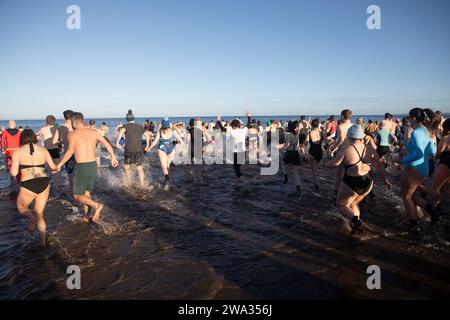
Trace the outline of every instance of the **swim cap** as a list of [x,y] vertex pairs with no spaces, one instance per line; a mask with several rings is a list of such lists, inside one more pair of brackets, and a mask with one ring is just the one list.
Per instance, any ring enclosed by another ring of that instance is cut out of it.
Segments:
[[360,125],[352,125],[348,130],[348,135],[350,138],[357,139],[363,139],[365,135]]
[[170,122],[168,118],[164,118],[161,123],[163,129],[164,128],[170,128]]

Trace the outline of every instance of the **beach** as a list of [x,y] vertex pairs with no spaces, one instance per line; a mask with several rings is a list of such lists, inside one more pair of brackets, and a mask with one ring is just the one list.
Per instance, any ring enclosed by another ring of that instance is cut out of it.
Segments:
[[[283,185],[281,171],[275,176],[261,176],[258,166],[243,165],[243,170],[247,181],[244,187],[235,187],[231,165],[203,166],[203,183],[194,183],[185,166],[174,166],[171,171],[174,190],[164,192],[160,187],[162,179],[156,154],[152,152],[144,169],[154,189],[145,193],[122,188],[122,169],[103,168],[95,190],[95,197],[106,205],[99,226],[83,223],[78,209],[66,194],[52,195],[45,211],[49,245],[43,249],[39,247],[37,233],[30,237],[26,231],[27,219],[16,212],[14,196],[7,191],[9,176],[4,172],[0,173],[0,299],[435,299],[448,297],[450,293],[450,225],[447,199],[443,206],[444,213],[439,224],[431,228],[423,221],[424,232],[417,238],[407,234],[405,213],[399,197],[398,171],[389,171],[396,186],[389,192],[383,187],[379,177],[375,175],[375,199],[368,198],[362,209],[362,219],[365,223],[363,236],[349,237],[349,227],[334,206],[333,171],[322,168],[319,176],[323,187],[320,195],[313,192],[310,169],[307,164],[302,165],[303,195],[299,198],[292,184]],[[81,270],[81,290],[69,290],[66,285],[68,265],[78,265]],[[368,290],[366,269],[371,265],[378,265],[381,270],[381,290]]]

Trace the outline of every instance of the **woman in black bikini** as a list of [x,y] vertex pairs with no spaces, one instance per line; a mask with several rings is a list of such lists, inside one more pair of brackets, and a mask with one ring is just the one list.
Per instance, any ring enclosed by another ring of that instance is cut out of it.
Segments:
[[319,191],[317,166],[322,159],[323,155],[322,143],[324,142],[328,144],[327,135],[319,129],[320,119],[316,118],[311,122],[312,128],[308,135],[307,134],[306,140],[309,144],[309,150],[308,152],[310,156],[309,162],[311,167],[313,179],[316,191]]
[[[44,218],[44,210],[49,196],[50,186],[50,179],[45,173],[45,165],[47,164],[52,171],[57,171],[57,167],[54,163],[48,150],[37,145],[38,140],[34,132],[30,129],[25,129],[22,133],[20,143],[21,147],[13,153],[12,162],[12,166],[10,172],[12,176],[17,176],[20,172],[21,178],[20,192],[17,201],[17,208],[20,213],[28,217],[31,221],[28,230],[31,233],[37,227],[40,234],[42,247],[46,245],[46,224]],[[33,210],[29,209],[30,203],[35,202]]]
[[371,146],[364,143],[364,133],[362,129],[359,125],[352,125],[349,129],[347,134],[350,144],[331,161],[326,165],[329,167],[338,167],[343,161],[345,168],[345,172],[344,177],[339,189],[337,197],[337,205],[342,214],[351,221],[352,227],[352,234],[356,233],[357,229],[361,226],[359,204],[370,192],[373,186],[373,181],[370,172],[372,162],[382,176],[386,187],[392,187],[387,177],[376,151]]

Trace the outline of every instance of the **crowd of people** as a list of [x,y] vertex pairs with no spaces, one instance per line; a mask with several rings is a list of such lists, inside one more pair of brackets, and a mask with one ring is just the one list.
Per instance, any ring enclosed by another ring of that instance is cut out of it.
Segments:
[[333,116],[322,122],[317,118],[313,119],[302,116],[298,120],[284,121],[271,120],[264,125],[252,117],[251,113],[246,113],[247,123],[238,118],[225,122],[220,115],[216,121],[202,122],[200,118],[193,118],[187,123],[172,123],[167,117],[156,123],[147,120],[143,125],[136,123],[131,109],[126,115],[126,124],[117,126],[112,142],[106,122],[97,127],[94,119],[87,123],[82,113],[64,110],[64,124],[57,126],[55,116],[46,116],[45,125],[37,133],[30,129],[16,128],[16,121],[10,120],[7,129],[1,129],[1,148],[5,156],[12,183],[16,179],[20,187],[17,203],[17,210],[31,220],[28,229],[31,233],[37,226],[41,236],[41,244],[45,245],[45,228],[44,211],[49,195],[52,175],[54,190],[60,189],[60,171],[64,168],[68,176],[70,193],[83,208],[83,220],[99,223],[103,204],[94,201],[91,195],[94,190],[104,148],[108,153],[112,168],[119,165],[115,154],[123,148],[124,187],[133,187],[132,169],[136,168],[138,179],[137,188],[144,189],[148,187],[144,165],[152,149],[156,148],[164,181],[163,190],[171,190],[170,170],[175,158],[178,164],[185,164],[195,181],[202,178],[202,167],[207,164],[205,154],[213,156],[218,164],[224,161],[217,154],[227,154],[225,163],[233,164],[237,185],[244,183],[246,179],[242,171],[242,164],[255,165],[264,165],[278,157],[282,160],[283,183],[288,184],[291,174],[299,196],[302,192],[301,165],[305,164],[311,168],[314,191],[320,195],[319,168],[334,170],[336,205],[342,215],[349,220],[353,235],[362,227],[360,203],[368,196],[373,196],[373,187],[377,180],[372,172],[374,166],[387,189],[392,187],[386,167],[401,171],[400,189],[411,232],[420,232],[418,225],[422,211],[429,215],[431,224],[438,223],[442,207],[442,198],[450,194],[449,154],[450,119],[445,120],[443,114],[429,109],[413,108],[405,118],[393,120],[393,115],[386,113],[382,121],[365,121],[361,117],[353,123],[351,110],[343,110],[339,121]]

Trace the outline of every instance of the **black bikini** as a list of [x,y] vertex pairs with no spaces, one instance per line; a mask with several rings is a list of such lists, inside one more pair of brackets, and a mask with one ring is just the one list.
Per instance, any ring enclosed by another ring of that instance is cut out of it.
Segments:
[[[50,183],[50,178],[48,177],[38,177],[40,178],[36,178],[24,181],[21,182],[20,186],[36,194],[40,194],[46,190]],[[27,169],[32,168],[44,168],[45,170],[45,164],[42,164],[38,165],[19,165],[19,170]],[[34,147],[32,143],[30,143],[30,155],[33,155],[34,151]]]
[[356,147],[352,143],[351,145],[356,151],[360,159],[355,163],[351,165],[345,165],[345,172],[343,182],[348,186],[356,193],[359,195],[363,195],[369,191],[372,185],[372,178],[369,173],[368,173],[363,176],[351,176],[347,174],[347,170],[352,167],[356,165],[360,162],[363,162],[362,156],[363,156],[366,148],[365,146],[361,155]]

